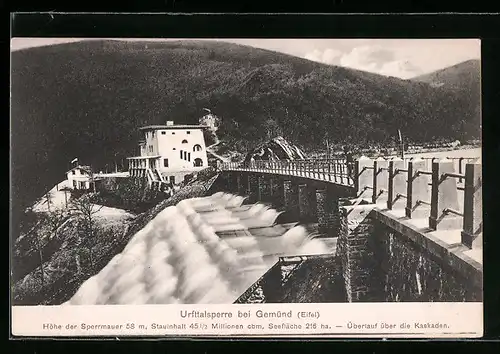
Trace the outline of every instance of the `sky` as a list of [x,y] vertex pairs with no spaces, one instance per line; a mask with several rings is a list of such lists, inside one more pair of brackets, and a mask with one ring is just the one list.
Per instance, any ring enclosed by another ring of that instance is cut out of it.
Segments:
[[[284,53],[327,64],[341,66],[404,79],[410,78],[435,71],[471,59],[480,59],[480,39],[475,39],[216,39],[221,41],[252,46]],[[86,38],[15,38],[10,41],[12,51],[26,48],[79,41]],[[180,40],[180,38],[170,39],[142,39],[119,39],[123,40],[144,40],[157,41]]]

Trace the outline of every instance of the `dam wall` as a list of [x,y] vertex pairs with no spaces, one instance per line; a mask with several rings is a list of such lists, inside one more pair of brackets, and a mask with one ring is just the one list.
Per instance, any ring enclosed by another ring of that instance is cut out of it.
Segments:
[[[360,158],[354,167],[354,185],[332,183],[333,177],[322,175],[323,169],[313,169],[289,172],[289,165],[274,167],[274,163],[260,163],[252,168],[231,166],[218,177],[224,180],[226,191],[247,196],[252,201],[270,202],[291,219],[303,224],[316,223],[322,231],[322,237],[338,238],[334,255],[316,256],[301,259],[298,266],[291,271],[285,281],[278,269],[291,260],[282,259],[256,284],[239,298],[237,302],[250,301],[250,293],[259,293],[261,297],[257,302],[319,302],[329,298],[331,302],[440,301],[482,301],[482,208],[481,199],[482,187],[481,164],[472,160],[456,172],[455,161],[450,159],[428,161],[417,158],[403,161],[397,158],[391,160]],[[328,296],[333,289],[342,288],[346,296]],[[326,266],[310,272],[316,262]],[[341,273],[341,283],[335,275],[335,270]],[[329,281],[320,273],[331,274]],[[275,284],[270,287],[263,284]],[[293,287],[293,291],[285,289]]]
[[418,223],[403,219],[396,214],[373,205],[366,205],[341,207],[341,229],[337,245],[337,255],[340,259],[348,302],[406,301],[411,302],[444,302],[482,301],[482,265],[478,259],[477,250],[471,250],[460,243],[460,233],[455,231],[434,232],[421,227]]

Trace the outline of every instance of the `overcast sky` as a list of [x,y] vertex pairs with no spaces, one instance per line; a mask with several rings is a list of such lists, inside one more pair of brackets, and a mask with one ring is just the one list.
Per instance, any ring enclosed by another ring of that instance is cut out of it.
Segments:
[[[405,79],[427,73],[471,59],[480,59],[480,41],[476,39],[217,39],[222,41],[248,45],[255,47],[277,51],[332,65],[337,65]],[[47,38],[13,38],[11,42],[11,50],[78,41],[85,39]],[[170,40],[180,40],[176,39],[127,39],[131,40],[151,40],[155,41]]]

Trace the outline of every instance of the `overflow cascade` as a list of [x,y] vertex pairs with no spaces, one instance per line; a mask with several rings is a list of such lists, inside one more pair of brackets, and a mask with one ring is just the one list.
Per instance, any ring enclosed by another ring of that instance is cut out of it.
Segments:
[[[86,281],[65,305],[118,304],[161,304],[232,303],[271,267],[282,256],[329,253],[329,249],[321,240],[311,237],[303,226],[287,228],[275,224],[280,212],[262,204],[243,205],[245,197],[219,192],[210,196],[183,200],[176,205],[165,208],[141,230],[134,235],[121,254],[117,255],[96,275]],[[194,317],[199,316],[216,316],[207,312],[185,311],[181,315]],[[272,313],[259,312],[264,317],[273,317]],[[287,317],[287,313],[283,313],[275,318]]]

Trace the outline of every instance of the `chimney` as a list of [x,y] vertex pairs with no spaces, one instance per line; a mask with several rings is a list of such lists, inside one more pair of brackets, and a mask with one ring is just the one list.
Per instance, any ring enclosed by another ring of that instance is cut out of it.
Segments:
[[167,121],[166,124],[168,126],[173,126],[174,125],[174,121]]

